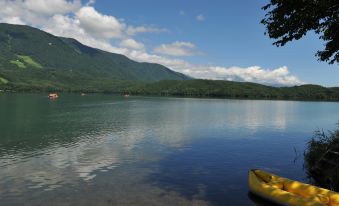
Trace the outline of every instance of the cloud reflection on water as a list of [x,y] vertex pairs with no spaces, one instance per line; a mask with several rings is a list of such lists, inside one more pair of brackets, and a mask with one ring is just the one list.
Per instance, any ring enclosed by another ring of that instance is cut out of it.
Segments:
[[[2,147],[2,155],[0,159],[0,183],[11,187],[0,187],[0,194],[14,193],[18,195],[28,193],[32,189],[54,190],[71,185],[82,185],[81,181],[96,183],[96,178],[106,171],[114,176],[114,170],[124,165],[132,165],[131,169],[122,172],[131,175],[146,175],[150,171],[135,173],[135,170],[144,171],[137,165],[150,161],[160,161],[162,156],[166,156],[166,150],[172,148],[181,149],[190,146],[192,142],[197,140],[203,132],[215,130],[225,134],[226,138],[238,138],[242,135],[232,137],[226,133],[230,131],[252,133],[262,128],[271,127],[278,130],[285,130],[287,123],[286,116],[294,107],[295,102],[269,101],[260,101],[185,99],[177,99],[137,98],[132,101],[114,99],[112,103],[106,100],[101,104],[96,100],[83,106],[81,101],[75,104],[70,101],[58,102],[53,107],[40,100],[38,105],[45,108],[36,110],[34,103],[28,106],[33,108],[29,116],[39,115],[43,119],[35,118],[31,119],[31,125],[42,125],[39,126],[30,126],[31,134],[35,135],[35,141],[16,150],[13,146],[7,150]],[[26,134],[19,128],[15,132],[18,136]],[[11,117],[11,123],[17,122],[20,117],[15,118]],[[42,131],[44,121],[48,130]],[[199,190],[203,195],[203,184]],[[123,181],[130,181],[127,175]],[[118,185],[122,180],[114,180]],[[0,147],[5,143],[0,141]],[[8,111],[5,115],[12,115]]]

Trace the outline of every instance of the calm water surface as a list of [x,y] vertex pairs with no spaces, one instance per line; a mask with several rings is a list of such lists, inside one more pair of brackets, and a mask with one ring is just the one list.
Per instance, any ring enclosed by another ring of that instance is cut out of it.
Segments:
[[339,103],[325,102],[265,101],[132,97],[125,99],[119,96],[103,95],[89,95],[85,96],[65,94],[55,101],[48,100],[45,95],[33,94],[0,94],[0,205],[194,205],[271,205],[248,194],[247,179],[247,171],[251,168],[261,168],[291,178],[307,182],[303,168],[302,154],[306,143],[316,128],[333,129],[339,118]]

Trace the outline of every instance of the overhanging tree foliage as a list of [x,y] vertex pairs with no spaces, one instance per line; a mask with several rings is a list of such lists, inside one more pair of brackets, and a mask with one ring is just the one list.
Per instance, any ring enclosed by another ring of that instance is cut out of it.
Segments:
[[273,44],[277,46],[284,46],[287,42],[300,39],[309,31],[313,31],[321,36],[319,38],[325,41],[325,47],[323,51],[318,51],[316,54],[321,61],[325,61],[331,64],[335,63],[339,63],[339,0],[271,0],[268,4],[261,8],[267,12],[267,13],[260,23],[265,24],[269,37],[277,40]]

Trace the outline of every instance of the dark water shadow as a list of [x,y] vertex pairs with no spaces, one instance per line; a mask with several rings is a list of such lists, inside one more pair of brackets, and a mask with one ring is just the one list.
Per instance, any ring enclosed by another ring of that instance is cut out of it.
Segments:
[[[214,205],[225,205],[226,202],[229,205],[254,205],[248,196],[247,175],[248,169],[256,165],[255,156],[251,155],[251,143],[245,140],[229,141],[214,139],[203,140],[192,144],[192,147],[176,151],[165,157],[159,162],[154,165],[150,166],[154,168],[154,172],[148,177],[147,182],[168,191],[174,191],[179,193],[186,198],[191,200],[196,199],[206,200]],[[249,153],[241,152],[245,150],[249,151]]]
[[248,194],[248,198],[257,206],[279,206],[279,205],[263,198],[256,195],[250,192]]
[[[259,168],[279,174],[297,180],[303,175],[303,171],[299,171],[301,166],[293,163],[293,147],[290,146],[291,143],[282,138],[274,140],[271,134],[258,133],[248,138],[226,138],[217,134],[215,137],[203,138],[198,138],[187,147],[180,149],[176,149],[162,157],[160,161],[146,167],[152,167],[153,171],[146,181],[148,183],[169,191],[174,191],[179,193],[187,199],[199,199],[210,202],[214,205],[245,205],[255,205],[257,199],[248,197],[248,171],[253,168]],[[265,204],[270,206],[270,203]],[[285,148],[292,148],[289,150]]]

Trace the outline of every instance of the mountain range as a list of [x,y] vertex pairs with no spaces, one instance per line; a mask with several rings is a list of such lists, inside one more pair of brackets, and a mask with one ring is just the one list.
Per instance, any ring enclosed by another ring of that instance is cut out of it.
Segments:
[[86,46],[74,39],[55,36],[38,29],[28,26],[0,23],[0,91],[16,91],[33,92],[50,91],[83,92],[127,93],[141,95],[154,95],[177,96],[231,98],[254,99],[279,99],[302,100],[339,100],[339,87],[328,88],[317,85],[305,85],[290,87],[275,87],[247,82],[241,82],[194,79],[188,76],[171,70],[163,65],[150,63],[142,63],[134,61],[123,55],[111,53]]
[[55,36],[38,29],[28,26],[0,23],[0,84],[9,84],[13,87],[18,88],[26,88],[28,87],[37,89],[50,88],[65,90],[98,90],[114,88],[121,84],[125,84],[131,81],[153,82],[163,80],[185,80],[190,79],[190,77],[171,70],[166,67],[159,64],[137,62],[130,59],[123,55],[108,52],[86,46],[74,39]]

